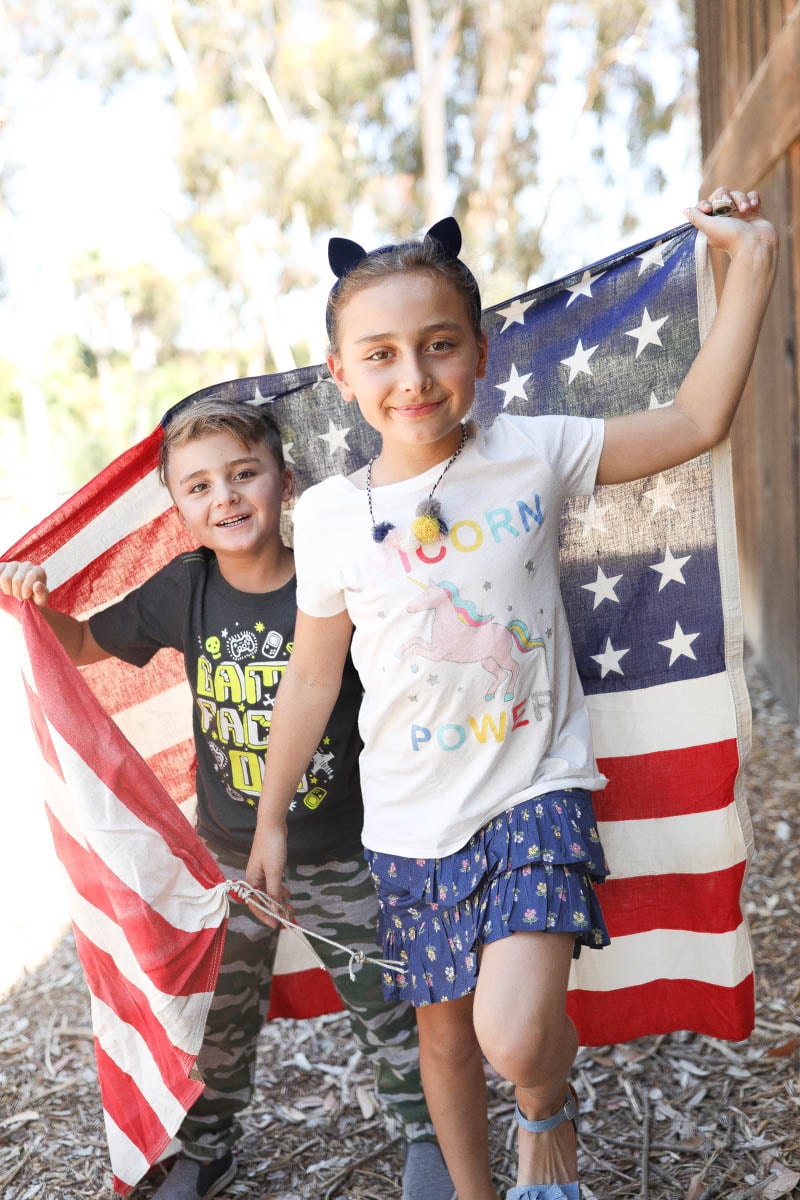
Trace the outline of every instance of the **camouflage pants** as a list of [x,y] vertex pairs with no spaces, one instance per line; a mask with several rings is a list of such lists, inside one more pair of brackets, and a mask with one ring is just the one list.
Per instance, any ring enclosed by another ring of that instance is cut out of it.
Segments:
[[[216,1158],[237,1142],[243,1132],[237,1117],[252,1099],[258,1036],[266,1019],[277,934],[256,920],[245,906],[232,903],[221,967],[197,1064],[207,1085],[185,1118],[178,1133],[186,1153],[200,1159]],[[434,1137],[419,1077],[416,1016],[409,1003],[387,1003],[382,997],[381,970],[367,963],[350,979],[347,956],[312,938],[313,947],[326,966],[346,1008],[356,1044],[373,1065],[377,1095],[382,1105],[390,1135],[400,1132],[408,1141]],[[350,861],[331,861],[325,864],[288,867],[286,876],[297,923],[349,947],[375,956],[376,894],[366,865],[361,858]],[[214,854],[225,877],[243,879],[244,859]]]

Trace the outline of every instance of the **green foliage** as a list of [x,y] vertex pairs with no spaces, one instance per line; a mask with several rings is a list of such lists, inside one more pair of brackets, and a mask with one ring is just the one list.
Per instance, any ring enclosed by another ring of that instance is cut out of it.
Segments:
[[[547,158],[548,120],[564,80],[571,84],[576,130],[589,128],[580,163],[599,180],[636,172],[653,191],[665,186],[665,172],[649,151],[693,101],[690,0],[383,0],[6,0],[0,11],[0,82],[40,77],[59,66],[94,82],[105,96],[136,74],[162,83],[177,120],[176,162],[186,200],[174,226],[199,264],[195,278],[170,278],[153,263],[120,269],[90,251],[74,267],[73,280],[79,315],[74,334],[55,347],[43,379],[55,433],[81,447],[63,467],[70,482],[83,478],[152,426],[167,406],[212,380],[307,357],[313,351],[280,325],[275,298],[295,288],[307,289],[324,275],[324,239],[332,231],[368,238],[360,229],[408,236],[451,211],[460,221],[489,304],[518,291],[531,274],[564,269],[544,234],[572,165],[570,138],[555,169]],[[214,347],[207,353],[180,351],[186,291],[202,286],[220,314]],[[19,424],[22,417],[0,363],[0,418]],[[599,208],[588,195],[574,207],[582,228],[591,228]],[[624,201],[616,214],[621,237],[633,228],[634,214]],[[675,86],[666,86],[657,52],[670,55]],[[607,131],[621,127],[626,132],[611,161]]]

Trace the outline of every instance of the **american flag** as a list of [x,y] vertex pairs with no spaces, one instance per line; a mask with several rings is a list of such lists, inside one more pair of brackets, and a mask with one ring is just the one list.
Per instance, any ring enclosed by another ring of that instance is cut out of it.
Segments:
[[[753,963],[739,895],[752,842],[740,771],[749,745],[749,707],[744,684],[729,450],[724,445],[690,463],[634,484],[603,488],[565,508],[561,530],[562,586],[601,769],[611,782],[594,800],[612,875],[600,892],[613,944],[601,953],[584,953],[574,965],[568,1003],[584,1044],[600,1045],[683,1029],[735,1040],[748,1036],[754,1021]],[[193,798],[190,696],[179,655],[164,650],[142,671],[112,660],[77,672],[69,663],[38,612],[7,601],[4,606],[22,619],[31,665],[27,679],[34,725],[55,788],[47,804],[55,842],[70,879],[76,939],[91,993],[100,1083],[117,1189],[124,1195],[162,1151],[201,1086],[188,1078],[215,978],[227,900],[215,865],[169,797],[188,811]],[[529,414],[563,412],[604,417],[671,403],[713,317],[715,302],[704,239],[685,225],[486,311],[490,366],[477,394],[474,416],[486,425],[501,411]],[[189,545],[154,472],[161,427],[118,459],[2,556],[45,563],[55,606],[81,618],[121,596]],[[323,366],[217,384],[180,403],[211,394],[272,407],[300,490],[328,475],[354,471],[377,451],[375,434],[340,397]],[[310,1015],[338,1008],[337,996],[309,953],[282,934],[270,1015]]]

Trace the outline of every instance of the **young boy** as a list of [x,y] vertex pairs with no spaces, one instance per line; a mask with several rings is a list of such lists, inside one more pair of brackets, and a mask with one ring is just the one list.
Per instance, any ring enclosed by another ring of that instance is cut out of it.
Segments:
[[[293,553],[280,538],[281,509],[293,490],[292,473],[285,467],[279,431],[269,415],[248,405],[205,398],[178,409],[165,428],[159,473],[199,550],[179,556],[119,602],[82,622],[50,608],[44,568],[30,563],[0,563],[0,587],[7,594],[37,602],[75,665],[85,665],[113,656],[143,667],[162,646],[181,649],[194,699],[198,830],[227,878],[243,879],[252,841],[275,691],[292,649],[296,613]],[[289,819],[289,877],[294,918],[304,927],[367,954],[374,954],[377,901],[361,847],[362,804],[359,784],[357,714],[362,688],[349,661],[340,695],[325,734],[301,782]],[[276,934],[236,904],[229,919],[222,964],[197,1063],[207,1086],[178,1131],[183,1150],[155,1196],[160,1200],[202,1200],[220,1193],[236,1174],[235,1145],[242,1132],[238,1117],[252,1097],[257,1039],[267,1011]],[[380,971],[365,965],[351,980],[346,957],[321,942],[314,942],[348,1010],[356,1043],[375,1065],[376,1088],[391,1126],[401,1129],[408,1143],[403,1181],[403,1200],[455,1200],[454,1188],[435,1141],[419,1078],[414,1008],[383,1001]]]

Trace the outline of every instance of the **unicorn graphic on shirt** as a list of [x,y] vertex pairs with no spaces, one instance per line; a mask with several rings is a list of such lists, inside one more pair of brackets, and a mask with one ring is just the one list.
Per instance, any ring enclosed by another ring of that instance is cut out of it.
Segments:
[[507,703],[514,699],[516,682],[519,674],[519,666],[511,651],[515,647],[523,654],[545,647],[544,639],[532,637],[524,622],[516,618],[504,625],[494,620],[493,615],[480,614],[472,602],[462,598],[456,585],[446,581],[430,582],[424,588],[422,596],[407,605],[406,611],[412,613],[433,610],[434,619],[429,642],[414,636],[395,651],[398,658],[411,654],[411,671],[418,672],[417,657],[438,661],[449,661],[463,663],[478,663],[493,677],[493,685],[484,697],[488,701],[494,699],[500,686],[505,686],[504,699]]

